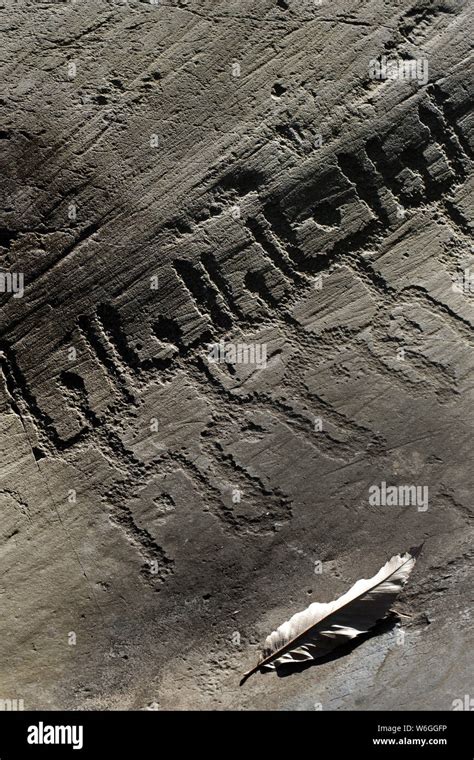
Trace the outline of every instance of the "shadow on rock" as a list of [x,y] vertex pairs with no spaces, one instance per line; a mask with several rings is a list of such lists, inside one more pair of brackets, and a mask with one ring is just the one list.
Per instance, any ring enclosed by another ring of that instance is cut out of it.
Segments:
[[309,668],[322,665],[339,659],[347,656],[364,643],[372,638],[382,635],[394,629],[400,621],[399,617],[396,613],[392,613],[388,617],[376,624],[369,632],[360,635],[346,644],[339,646],[331,653],[320,658],[299,663],[289,663],[278,667],[277,673],[278,677],[283,678],[287,677],[296,673],[302,672]]

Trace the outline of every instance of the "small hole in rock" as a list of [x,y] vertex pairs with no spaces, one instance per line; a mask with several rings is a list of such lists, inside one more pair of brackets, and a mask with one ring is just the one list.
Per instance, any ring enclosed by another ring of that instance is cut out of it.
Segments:
[[339,209],[326,201],[316,205],[313,211],[313,218],[319,225],[330,227],[338,227],[341,221],[341,215]]
[[279,98],[285,93],[287,89],[283,84],[279,82],[275,82],[272,88],[272,89],[271,93],[273,97],[278,98]]

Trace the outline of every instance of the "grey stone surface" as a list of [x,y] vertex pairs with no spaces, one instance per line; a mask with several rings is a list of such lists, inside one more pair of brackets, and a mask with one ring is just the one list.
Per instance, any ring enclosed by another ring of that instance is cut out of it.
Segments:
[[[472,690],[472,489],[474,260],[472,254],[472,68],[468,65],[473,13],[463,0],[321,0],[220,0],[17,2],[0,3],[2,151],[0,270],[24,275],[24,293],[2,292],[0,354],[0,534],[0,698],[22,698],[29,709],[444,709]],[[312,601],[328,601],[362,577],[371,577],[391,555],[425,541],[423,553],[396,609],[408,615],[345,656],[290,676],[256,675],[240,690],[239,677],[255,661],[266,634]],[[370,79],[369,60],[382,56],[429,61],[428,82]],[[368,488],[382,482],[429,487],[429,505],[372,506]],[[267,363],[212,362],[208,344],[265,346]]]

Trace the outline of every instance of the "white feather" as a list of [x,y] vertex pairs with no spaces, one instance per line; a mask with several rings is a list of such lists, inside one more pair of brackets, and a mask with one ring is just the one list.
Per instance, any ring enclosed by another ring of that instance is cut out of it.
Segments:
[[269,635],[265,642],[262,658],[256,666],[244,675],[241,684],[253,673],[258,671],[278,669],[282,665],[316,659],[325,656],[338,646],[370,630],[377,622],[385,617],[396,597],[406,582],[414,566],[421,547],[417,547],[404,554],[392,557],[372,578],[359,580],[342,596],[328,603],[313,603],[305,610],[296,614]]

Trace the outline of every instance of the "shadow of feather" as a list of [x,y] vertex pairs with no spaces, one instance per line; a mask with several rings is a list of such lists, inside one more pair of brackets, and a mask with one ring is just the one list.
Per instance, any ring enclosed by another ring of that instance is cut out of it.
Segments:
[[276,671],[278,677],[283,678],[302,672],[312,667],[318,666],[346,657],[365,642],[375,637],[380,636],[394,629],[400,621],[400,617],[395,613],[391,613],[390,615],[377,623],[371,630],[364,634],[361,634],[346,644],[341,645],[332,652],[319,658],[299,663],[289,663],[284,665],[280,665]]

